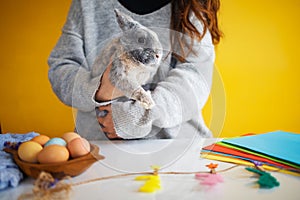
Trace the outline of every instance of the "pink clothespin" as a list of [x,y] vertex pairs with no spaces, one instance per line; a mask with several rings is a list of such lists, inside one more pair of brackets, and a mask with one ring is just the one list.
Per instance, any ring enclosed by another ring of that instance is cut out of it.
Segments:
[[215,170],[218,166],[218,164],[209,163],[211,164],[205,166],[210,169],[210,172],[208,173],[197,173],[195,174],[195,178],[200,180],[200,183],[203,185],[207,185],[212,186],[217,184],[218,183],[223,182],[223,179],[221,175],[216,173],[216,170]]

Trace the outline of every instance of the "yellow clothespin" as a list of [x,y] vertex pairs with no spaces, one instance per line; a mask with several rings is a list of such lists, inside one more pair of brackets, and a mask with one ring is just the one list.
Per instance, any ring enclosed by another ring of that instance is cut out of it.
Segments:
[[160,168],[161,167],[157,166],[154,165],[150,167],[154,170],[152,175],[146,175],[138,176],[134,179],[137,180],[143,180],[145,181],[144,185],[142,185],[139,189],[140,193],[141,192],[149,193],[154,192],[160,189],[161,189],[160,176],[159,178],[158,172]]

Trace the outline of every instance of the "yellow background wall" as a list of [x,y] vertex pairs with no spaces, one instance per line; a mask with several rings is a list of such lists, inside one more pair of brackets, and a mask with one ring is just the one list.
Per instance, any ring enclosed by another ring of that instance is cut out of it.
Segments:
[[[221,0],[220,24],[225,36],[217,49],[216,71],[212,95],[204,111],[205,119],[217,137],[233,136],[251,132],[259,133],[276,130],[282,130],[300,133],[300,87],[299,49],[300,24],[299,19],[300,0],[288,0],[284,2],[267,0],[263,1],[255,0],[240,1],[236,0]],[[1,41],[0,54],[1,58],[0,77],[1,104],[0,119],[3,132],[12,132],[21,133],[34,131],[52,136],[57,136],[67,131],[73,130],[74,123],[72,110],[61,103],[53,93],[47,77],[48,66],[47,59],[59,36],[69,8],[70,0],[39,1],[35,0],[21,1],[11,0],[13,1],[1,1],[0,6]],[[225,88],[226,102],[224,98],[222,86]],[[226,112],[225,120],[223,120],[224,108]]]
[[1,65],[0,69],[1,79],[1,94],[0,103],[1,107],[0,118],[3,132],[12,132],[21,133],[33,131],[53,136],[57,136],[67,131],[73,130],[73,119],[71,109],[62,104],[53,93],[48,78],[48,70],[47,59],[60,34],[61,28],[64,23],[69,7],[71,1],[57,0],[46,1],[30,0],[14,0],[10,1],[0,1],[1,43],[0,51],[1,59]]

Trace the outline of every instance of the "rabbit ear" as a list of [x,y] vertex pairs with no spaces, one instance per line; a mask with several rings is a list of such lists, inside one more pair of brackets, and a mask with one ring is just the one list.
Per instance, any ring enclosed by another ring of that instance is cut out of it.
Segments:
[[118,10],[119,9],[116,9],[114,10],[117,18],[117,21],[120,27],[123,31],[127,31],[127,30],[131,29],[140,25],[137,21],[133,20],[132,18],[127,15],[126,15]]

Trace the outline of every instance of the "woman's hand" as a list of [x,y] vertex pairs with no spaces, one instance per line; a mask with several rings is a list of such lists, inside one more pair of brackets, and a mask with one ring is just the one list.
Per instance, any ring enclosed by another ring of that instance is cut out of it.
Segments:
[[[116,88],[112,85],[109,79],[109,75],[111,68],[111,63],[104,72],[101,79],[101,83],[98,90],[95,95],[95,100],[99,102],[103,101],[107,101],[118,97],[123,96],[123,93],[121,92]],[[119,139],[119,138],[115,131],[113,122],[112,118],[111,105],[106,105],[108,106],[101,106],[95,109],[98,109],[97,113],[97,119],[103,131],[109,139]]]
[[106,105],[108,106],[103,106],[96,108],[99,110],[95,113],[98,113],[97,116],[98,121],[102,129],[102,130],[109,139],[120,139],[120,138],[116,133],[114,127],[113,121],[112,118],[112,114],[111,105]]
[[106,69],[103,74],[101,79],[101,83],[98,90],[95,95],[95,100],[99,102],[103,101],[107,101],[118,97],[124,96],[124,95],[121,91],[114,87],[110,81],[109,76],[112,65],[111,63]]

